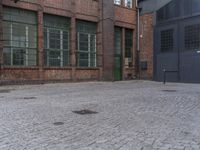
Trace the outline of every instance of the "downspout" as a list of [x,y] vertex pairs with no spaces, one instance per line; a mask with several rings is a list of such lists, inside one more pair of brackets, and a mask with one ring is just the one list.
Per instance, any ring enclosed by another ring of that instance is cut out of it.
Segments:
[[141,77],[140,72],[140,8],[138,6],[138,0],[134,1],[136,2],[137,18],[137,61],[138,75],[139,80],[140,79],[140,75]]
[[3,18],[3,11],[2,0],[0,0],[0,22],[1,20],[0,25],[0,82],[1,80],[2,74],[2,70],[3,68],[2,69],[3,59],[3,22],[2,24],[3,20],[2,22]]

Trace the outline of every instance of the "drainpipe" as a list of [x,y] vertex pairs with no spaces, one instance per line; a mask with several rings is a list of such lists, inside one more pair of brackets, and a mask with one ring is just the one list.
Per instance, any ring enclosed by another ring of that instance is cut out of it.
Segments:
[[138,0],[134,1],[136,2],[137,18],[137,61],[138,73],[138,77],[140,80],[140,8],[138,6]]

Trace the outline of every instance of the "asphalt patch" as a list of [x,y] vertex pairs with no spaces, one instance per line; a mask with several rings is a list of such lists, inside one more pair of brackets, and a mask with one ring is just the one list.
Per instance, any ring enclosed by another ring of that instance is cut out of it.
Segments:
[[27,100],[36,99],[38,98],[34,97],[24,97],[23,99]]
[[73,111],[71,112],[81,115],[86,115],[93,114],[97,114],[98,112],[90,110],[84,109],[85,110]]
[[161,90],[164,92],[177,92],[177,90]]
[[56,126],[64,125],[64,122],[54,122],[53,124]]
[[12,91],[7,89],[2,89],[1,91],[0,89],[0,93],[10,93]]

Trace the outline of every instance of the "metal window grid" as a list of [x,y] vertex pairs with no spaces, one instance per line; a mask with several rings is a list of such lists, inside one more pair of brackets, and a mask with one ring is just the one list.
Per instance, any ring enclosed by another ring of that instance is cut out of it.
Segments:
[[45,65],[49,67],[65,67],[69,65],[69,39],[70,21],[68,18],[57,16],[44,14],[44,42],[45,56],[44,54],[45,60]]
[[77,59],[77,66],[82,67],[96,67],[96,33],[97,27],[96,23],[84,21],[78,20],[77,23],[77,51],[76,55]]
[[174,30],[172,29],[169,29],[161,31],[161,51],[164,52],[172,51],[173,49],[174,43],[173,38]]
[[125,57],[131,59],[132,59],[132,55],[133,43],[133,31],[131,30],[126,29],[125,34]]
[[37,15],[33,12],[31,12],[23,10],[11,8],[3,8],[3,57],[4,65],[11,66],[36,66],[37,64],[37,28],[36,24],[37,24],[35,19]]
[[199,50],[200,48],[200,24],[196,24],[194,25],[190,25],[185,27],[185,49],[188,50]]

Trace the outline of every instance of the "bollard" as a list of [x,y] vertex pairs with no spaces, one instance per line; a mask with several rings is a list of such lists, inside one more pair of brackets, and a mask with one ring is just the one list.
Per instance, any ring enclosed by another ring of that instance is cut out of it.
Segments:
[[163,69],[163,84],[166,84],[166,71],[167,70]]

